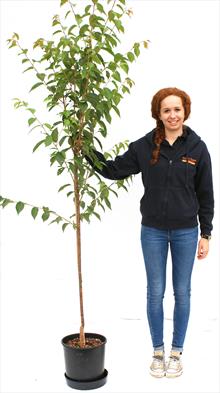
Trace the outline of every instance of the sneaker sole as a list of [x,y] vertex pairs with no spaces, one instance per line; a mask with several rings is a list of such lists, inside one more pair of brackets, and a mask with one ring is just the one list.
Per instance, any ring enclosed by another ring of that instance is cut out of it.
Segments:
[[156,378],[162,378],[166,375],[165,372],[161,374],[155,374],[151,371],[150,370],[150,375]]
[[175,378],[181,376],[183,373],[183,371],[180,371],[180,372],[173,374],[169,373],[171,374],[167,373],[165,374],[167,378]]

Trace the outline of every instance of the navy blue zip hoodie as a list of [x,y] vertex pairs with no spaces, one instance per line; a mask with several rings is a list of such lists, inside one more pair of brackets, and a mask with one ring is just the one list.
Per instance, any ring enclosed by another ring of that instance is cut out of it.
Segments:
[[211,235],[214,204],[211,161],[206,145],[196,133],[187,126],[184,126],[185,132],[185,136],[174,153],[171,160],[163,143],[161,145],[159,161],[154,165],[150,164],[153,149],[155,148],[154,139],[155,129],[148,133],[143,137],[131,143],[127,151],[123,155],[115,157],[115,160],[106,160],[101,152],[95,151],[98,160],[104,164],[102,169],[98,169],[90,158],[87,159],[97,172],[106,178],[116,180],[123,179],[134,174],[142,173],[142,179],[144,187],[144,194],[140,203],[140,208],[142,216],[142,224],[161,229],[173,229],[194,227],[198,225],[197,216],[199,219],[201,234]]

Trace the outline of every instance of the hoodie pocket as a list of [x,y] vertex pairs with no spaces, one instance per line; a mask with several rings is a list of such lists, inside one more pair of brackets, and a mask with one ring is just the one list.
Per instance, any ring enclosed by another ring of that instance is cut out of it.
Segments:
[[185,218],[190,217],[192,217],[198,213],[198,204],[196,196],[194,190],[193,190],[188,187],[186,187],[176,188],[173,187],[169,189],[168,195],[167,212],[167,216],[171,219],[181,219],[181,217]]
[[162,205],[162,195],[164,195],[164,188],[160,188],[159,187],[155,188],[151,188],[147,190],[141,200],[140,205],[140,210],[142,215],[147,216],[152,216],[156,217],[161,215]]

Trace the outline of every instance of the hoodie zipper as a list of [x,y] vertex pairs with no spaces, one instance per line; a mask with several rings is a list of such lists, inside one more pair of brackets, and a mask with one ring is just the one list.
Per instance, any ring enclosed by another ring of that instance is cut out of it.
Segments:
[[172,168],[173,160],[169,160],[169,161],[168,165],[169,164],[168,168],[167,179],[166,189],[165,192],[163,205],[162,214],[164,217],[166,214],[168,201],[169,185],[171,177],[171,172]]
[[[165,216],[167,212],[168,200],[169,188],[171,176],[172,167],[174,160],[176,160],[180,156],[181,158],[182,152],[180,155],[181,150],[183,146],[183,142],[179,147],[179,148],[174,155],[172,159],[169,159],[165,154],[161,153],[168,161],[168,169],[167,176],[166,187],[164,197],[164,199],[162,211],[162,216]],[[185,149],[187,150],[187,141]]]

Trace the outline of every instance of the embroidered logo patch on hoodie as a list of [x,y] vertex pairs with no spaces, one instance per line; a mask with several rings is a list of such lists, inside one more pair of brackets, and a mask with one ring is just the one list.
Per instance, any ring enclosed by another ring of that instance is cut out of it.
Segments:
[[185,157],[184,155],[181,159],[182,162],[190,164],[194,166],[196,165],[197,161],[197,160],[190,157]]

